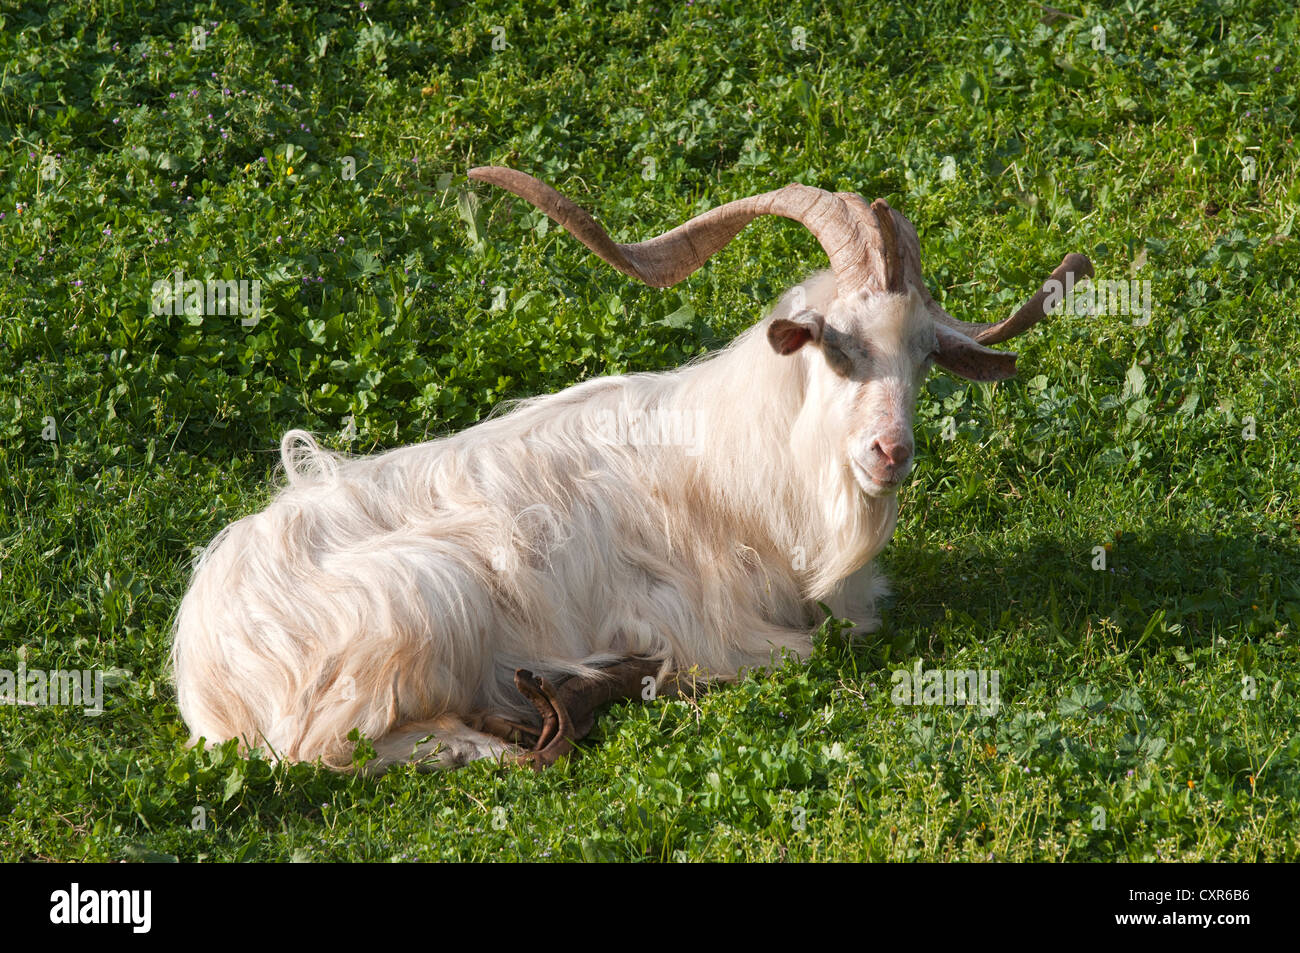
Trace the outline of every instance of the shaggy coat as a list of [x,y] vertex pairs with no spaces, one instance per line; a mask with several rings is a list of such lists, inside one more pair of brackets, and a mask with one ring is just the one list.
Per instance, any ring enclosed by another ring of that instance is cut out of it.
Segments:
[[[868,565],[894,531],[897,498],[865,496],[846,464],[845,445],[854,403],[820,391],[835,384],[819,351],[807,347],[788,357],[775,353],[765,332],[795,301],[829,309],[835,280],[823,273],[788,294],[771,316],[719,352],[677,371],[601,378],[521,403],[507,413],[451,437],[355,460],[323,450],[302,430],[285,434],[280,451],[288,484],[265,510],[229,525],[203,553],[178,615],[172,654],[180,709],[197,742],[236,738],[284,759],[350,763],[354,727],[377,742],[381,763],[430,756],[443,765],[502,753],[504,742],[466,727],[463,717],[492,712],[526,718],[532,710],[511,681],[520,666],[552,677],[630,654],[662,659],[662,672],[693,669],[724,680],[771,661],[775,651],[807,655],[821,600],[868,628],[877,621],[871,606],[885,585]],[[884,335],[913,320],[916,298],[877,298],[873,315]]]

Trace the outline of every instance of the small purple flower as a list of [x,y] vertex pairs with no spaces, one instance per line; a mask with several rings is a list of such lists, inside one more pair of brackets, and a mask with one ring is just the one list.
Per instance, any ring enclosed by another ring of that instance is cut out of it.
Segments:
[[169,94],[169,99],[174,99],[176,98],[176,94],[177,93],[173,92]]
[[111,236],[111,228],[107,226],[102,230],[102,234],[106,236]]

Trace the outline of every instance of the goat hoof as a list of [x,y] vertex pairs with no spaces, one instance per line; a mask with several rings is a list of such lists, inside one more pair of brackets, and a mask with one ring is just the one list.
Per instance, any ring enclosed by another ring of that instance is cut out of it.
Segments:
[[536,771],[552,765],[574,749],[571,740],[574,736],[573,725],[565,705],[550,682],[545,678],[520,668],[515,674],[515,686],[536,708],[542,720],[542,727],[533,749],[518,756],[517,763],[531,765]]

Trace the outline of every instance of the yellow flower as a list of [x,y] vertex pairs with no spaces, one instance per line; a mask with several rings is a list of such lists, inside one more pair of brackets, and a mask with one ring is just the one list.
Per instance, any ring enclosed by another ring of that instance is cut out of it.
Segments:
[[1189,790],[1190,789],[1194,789],[1195,785],[1195,783],[1193,780],[1189,779],[1187,783],[1188,783]]
[[289,166],[286,171],[286,175],[290,175],[290,176],[294,174],[294,170],[292,166]]

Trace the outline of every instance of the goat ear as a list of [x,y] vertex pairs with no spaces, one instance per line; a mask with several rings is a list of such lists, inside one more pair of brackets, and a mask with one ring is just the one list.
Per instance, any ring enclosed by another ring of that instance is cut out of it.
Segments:
[[820,344],[824,328],[824,316],[819,312],[809,309],[805,309],[787,318],[779,318],[772,321],[767,330],[767,336],[770,344],[777,353],[783,355],[792,354],[808,343]]
[[970,380],[983,382],[1007,379],[1016,375],[1016,354],[987,348],[961,333],[943,325],[936,324],[938,350],[935,360],[938,365],[957,375]]

